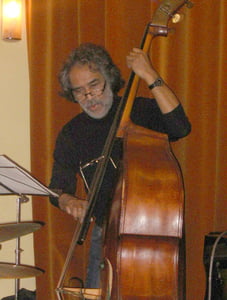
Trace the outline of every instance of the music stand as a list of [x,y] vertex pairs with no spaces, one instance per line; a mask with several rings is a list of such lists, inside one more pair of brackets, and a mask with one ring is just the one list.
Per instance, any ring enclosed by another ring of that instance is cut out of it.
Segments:
[[[18,195],[19,197],[17,200],[17,223],[20,223],[21,219],[21,203],[28,201],[27,195],[50,196],[57,197],[59,195],[49,189],[39,181],[32,176],[29,172],[17,164],[15,162],[5,155],[0,155],[0,195]],[[20,263],[20,251],[21,253],[20,244],[20,237],[17,237],[15,256],[15,261],[17,267]],[[15,299],[18,299],[19,284],[19,280],[17,277],[15,280]]]

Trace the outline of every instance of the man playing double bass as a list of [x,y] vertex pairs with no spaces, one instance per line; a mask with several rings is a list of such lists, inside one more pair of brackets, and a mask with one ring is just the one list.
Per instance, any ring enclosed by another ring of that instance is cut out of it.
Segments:
[[[94,44],[86,43],[73,50],[64,65],[59,75],[60,82],[62,89],[62,95],[68,100],[79,104],[83,111],[63,126],[57,138],[54,153],[54,160],[50,188],[61,192],[59,198],[51,198],[51,203],[81,222],[83,221],[87,205],[87,201],[79,199],[75,196],[76,189],[75,176],[81,169],[86,188],[89,188],[95,168],[95,164],[100,158],[110,128],[120,100],[118,93],[124,84],[120,71],[113,62],[110,56],[104,48]],[[141,79],[145,81],[153,96],[152,98],[137,97],[134,102],[130,118],[136,124],[160,132],[167,134],[170,141],[175,141],[190,134],[191,127],[181,104],[175,95],[153,67],[148,56],[140,49],[134,47],[127,57],[127,64]],[[99,272],[102,244],[102,225],[113,193],[118,171],[116,167],[122,156],[122,144],[120,138],[116,138],[111,155],[111,160],[107,168],[93,213],[96,223],[93,229],[86,283],[86,288],[98,288],[100,284]]]

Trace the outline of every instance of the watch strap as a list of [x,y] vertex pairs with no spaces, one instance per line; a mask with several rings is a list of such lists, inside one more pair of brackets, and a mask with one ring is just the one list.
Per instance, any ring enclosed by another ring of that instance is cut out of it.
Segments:
[[163,82],[162,78],[158,77],[153,83],[148,86],[148,87],[151,91],[154,87],[161,86],[162,86],[164,82]]

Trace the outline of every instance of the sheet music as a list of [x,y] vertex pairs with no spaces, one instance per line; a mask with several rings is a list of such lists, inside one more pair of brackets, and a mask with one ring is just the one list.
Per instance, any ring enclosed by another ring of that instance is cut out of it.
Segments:
[[35,195],[52,196],[57,197],[59,195],[49,189],[44,185],[32,176],[29,172],[18,165],[10,159],[5,155],[0,155],[0,194],[5,195],[11,194],[24,195]]

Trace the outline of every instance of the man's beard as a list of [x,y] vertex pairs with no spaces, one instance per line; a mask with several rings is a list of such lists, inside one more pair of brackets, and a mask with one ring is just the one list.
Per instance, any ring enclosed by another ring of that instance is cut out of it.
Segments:
[[[113,99],[113,93],[109,87],[106,87],[106,89],[104,93],[101,98],[103,99],[101,99],[93,98],[89,100],[87,100],[85,104],[80,104],[83,110],[91,117],[95,119],[101,119],[105,117],[108,113],[111,107],[112,107]],[[99,112],[98,110],[98,112],[90,110],[89,108],[92,108],[93,105],[100,105],[102,106],[102,110]]]

